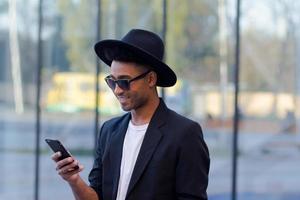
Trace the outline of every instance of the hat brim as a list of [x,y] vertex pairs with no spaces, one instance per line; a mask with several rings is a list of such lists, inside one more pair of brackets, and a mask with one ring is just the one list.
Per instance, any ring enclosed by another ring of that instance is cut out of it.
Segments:
[[113,60],[112,58],[108,58],[106,51],[117,47],[122,49],[127,50],[134,54],[134,55],[145,63],[152,67],[152,68],[157,74],[158,78],[157,82],[157,86],[164,87],[169,87],[175,85],[177,79],[176,75],[172,69],[166,64],[161,61],[152,55],[146,52],[138,47],[132,45],[119,40],[103,40],[95,44],[94,48],[97,55],[103,62],[109,66],[111,66],[111,64]]

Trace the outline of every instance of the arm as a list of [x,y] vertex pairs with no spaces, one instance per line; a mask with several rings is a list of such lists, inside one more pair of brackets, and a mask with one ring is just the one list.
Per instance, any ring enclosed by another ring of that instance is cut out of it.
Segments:
[[79,177],[75,183],[69,183],[70,185],[76,200],[98,200],[98,196],[94,190],[90,187]]
[[[73,193],[76,200],[99,200],[103,199],[102,196],[102,154],[103,150],[102,147],[105,146],[106,140],[102,138],[103,132],[103,127],[105,126],[105,122],[101,128],[97,142],[97,146],[96,148],[94,164],[92,169],[89,175],[89,179],[90,185],[87,185],[80,176],[79,172],[83,170],[83,166],[79,164],[79,162],[72,157],[59,161],[60,154],[58,153],[53,154],[52,158],[57,164],[56,170],[61,177],[68,182],[71,188]],[[78,169],[73,169],[78,165]]]
[[177,200],[207,200],[207,194],[206,192],[208,184],[208,178],[209,168],[210,162],[208,149],[203,139],[203,136],[201,128],[198,124],[194,123],[186,132],[183,136],[180,141],[180,147],[177,165],[176,170],[176,192]]
[[[59,162],[60,152],[57,153],[53,154],[52,158],[57,164],[57,165],[56,169],[58,173],[64,180],[68,182],[73,192],[74,196],[76,200],[98,200],[98,197],[95,191],[85,183],[81,177],[80,178],[79,172],[83,170],[83,166],[78,164],[80,163],[72,157],[67,158],[60,161]],[[78,166],[78,168],[77,169],[74,167]]]

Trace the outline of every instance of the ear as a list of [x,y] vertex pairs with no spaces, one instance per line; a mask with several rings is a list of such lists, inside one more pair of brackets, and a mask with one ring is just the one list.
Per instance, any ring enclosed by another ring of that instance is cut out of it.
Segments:
[[155,87],[157,82],[157,76],[156,72],[152,71],[150,73],[149,71],[148,82],[149,86],[151,87]]

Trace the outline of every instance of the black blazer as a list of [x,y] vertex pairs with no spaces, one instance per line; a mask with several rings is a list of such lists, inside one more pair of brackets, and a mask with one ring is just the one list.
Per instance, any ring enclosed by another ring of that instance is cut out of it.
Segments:
[[[207,195],[208,175],[210,162],[208,149],[203,139],[202,131],[199,124],[182,116],[167,108],[162,99],[150,122],[143,141],[133,172],[127,192],[126,200],[185,200],[189,199],[198,200],[207,200]],[[100,131],[94,164],[89,176],[90,185],[97,193],[100,200],[115,200],[117,194],[123,144],[129,121],[131,117],[130,112],[121,117],[115,118],[104,123]]]

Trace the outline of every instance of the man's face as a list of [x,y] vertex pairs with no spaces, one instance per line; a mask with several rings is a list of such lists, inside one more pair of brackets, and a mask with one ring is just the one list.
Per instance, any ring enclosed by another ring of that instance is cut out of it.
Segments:
[[130,80],[139,76],[142,74],[146,74],[140,78],[129,83],[129,89],[123,89],[117,84],[115,84],[115,88],[112,90],[120,103],[123,110],[125,111],[129,111],[137,109],[141,107],[147,103],[149,91],[150,88],[147,83],[147,73],[147,69],[144,68],[134,63],[127,62],[113,61],[111,65],[111,73],[110,78],[114,80],[121,80],[125,79]]

